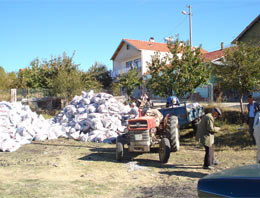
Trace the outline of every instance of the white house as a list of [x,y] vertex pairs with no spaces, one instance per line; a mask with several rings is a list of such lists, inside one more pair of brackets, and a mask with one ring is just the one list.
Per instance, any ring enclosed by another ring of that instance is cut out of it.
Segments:
[[[115,77],[122,73],[128,72],[131,68],[137,66],[138,69],[141,73],[143,76],[147,71],[148,67],[147,66],[147,62],[151,62],[153,54],[154,56],[156,52],[159,52],[161,57],[165,56],[169,51],[169,47],[168,49],[167,43],[163,43],[155,42],[153,37],[152,37],[148,40],[150,41],[146,41],[127,39],[122,39],[122,40],[113,55],[111,59],[113,62],[113,68],[112,77]],[[204,98],[208,95],[208,91],[206,94],[204,89],[198,89],[201,94]],[[202,49],[202,54],[206,54],[208,52]]]
[[[127,72],[133,66],[137,66],[142,75],[146,73],[147,71],[147,62],[151,62],[151,59],[153,55],[157,52],[159,52],[162,57],[169,53],[169,50],[167,46],[167,43],[161,43],[155,42],[153,37],[152,37],[148,40],[150,41],[146,41],[127,39],[122,39],[122,40],[113,55],[111,59],[113,62],[113,77],[114,77],[118,75],[122,72]],[[208,52],[202,49],[202,54],[206,53]]]
[[137,66],[142,75],[146,73],[147,71],[147,62],[151,60],[151,56],[155,54],[155,52],[159,52],[163,55],[170,51],[169,50],[166,43],[158,43],[153,41],[155,40],[151,37],[149,41],[144,41],[127,39],[123,39],[117,48],[113,55],[111,59],[113,62],[113,77],[114,77],[118,75],[122,72],[127,72],[133,66]]

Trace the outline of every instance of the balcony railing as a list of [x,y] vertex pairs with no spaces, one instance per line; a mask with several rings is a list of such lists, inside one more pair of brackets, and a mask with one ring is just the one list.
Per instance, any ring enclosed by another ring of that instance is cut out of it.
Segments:
[[[123,69],[116,70],[112,72],[112,78],[114,78],[121,74],[122,73],[126,73],[132,68],[121,68]],[[137,68],[137,72],[141,72],[141,68],[139,68],[141,67]]]

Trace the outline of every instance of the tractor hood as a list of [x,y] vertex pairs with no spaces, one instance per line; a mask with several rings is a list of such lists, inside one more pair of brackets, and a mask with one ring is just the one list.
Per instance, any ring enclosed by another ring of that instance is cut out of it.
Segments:
[[134,129],[148,129],[155,128],[156,126],[156,119],[155,117],[147,116],[143,116],[145,117],[140,117],[133,119],[129,120],[128,123],[128,128],[129,130]]

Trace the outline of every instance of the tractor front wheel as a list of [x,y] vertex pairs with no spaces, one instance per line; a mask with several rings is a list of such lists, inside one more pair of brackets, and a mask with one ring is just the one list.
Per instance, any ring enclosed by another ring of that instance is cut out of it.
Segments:
[[171,148],[171,151],[175,152],[179,150],[180,149],[179,132],[178,121],[178,117],[174,116],[170,116],[167,121],[166,132],[166,136],[169,140]]
[[159,154],[160,162],[163,163],[167,163],[169,159],[170,155],[170,143],[168,139],[167,138],[163,138],[161,141],[159,150]]
[[118,161],[122,161],[123,159],[124,150],[123,152],[124,149],[123,144],[118,137],[116,140],[116,160]]

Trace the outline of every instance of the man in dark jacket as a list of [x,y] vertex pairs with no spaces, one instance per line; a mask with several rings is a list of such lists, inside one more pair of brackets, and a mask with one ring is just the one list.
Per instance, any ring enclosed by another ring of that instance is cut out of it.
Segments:
[[174,105],[179,106],[180,104],[180,103],[179,99],[175,96],[169,96],[171,97],[167,98],[166,105],[166,107],[172,107]]
[[259,103],[255,102],[253,97],[254,96],[250,95],[248,97],[248,102],[249,104],[247,106],[248,116],[248,120],[247,122],[249,126],[249,132],[252,139],[254,146],[256,143],[253,133],[254,131],[253,124],[254,126],[254,119],[257,112],[260,111],[260,108]]
[[196,140],[198,141],[204,146],[205,150],[204,164],[203,167],[205,169],[213,169],[212,165],[216,165],[217,163],[214,159],[214,151],[213,147],[214,143],[214,133],[218,132],[220,129],[219,127],[215,127],[215,119],[217,119],[220,115],[221,117],[221,112],[219,108],[213,108],[212,113],[209,113],[207,114],[203,117],[198,125],[198,127],[196,135]]

